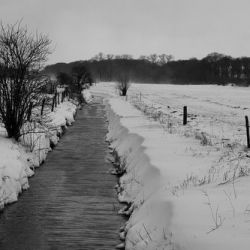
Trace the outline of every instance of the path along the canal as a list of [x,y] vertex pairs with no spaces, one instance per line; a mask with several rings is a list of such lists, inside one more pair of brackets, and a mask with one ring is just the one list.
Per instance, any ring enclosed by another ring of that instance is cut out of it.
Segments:
[[78,110],[75,123],[69,128],[61,139],[59,143],[48,156],[45,164],[36,170],[35,177],[30,179],[30,184],[31,188],[23,193],[17,202],[6,207],[4,211],[0,216],[0,250],[60,250],[65,249],[76,250],[96,250],[115,249],[116,245],[121,243],[118,237],[119,229],[124,223],[124,218],[118,215],[116,209],[119,205],[116,196],[116,192],[114,187],[116,183],[116,177],[108,174],[112,166],[106,159],[108,152],[108,146],[105,142],[105,136],[107,132],[106,122],[103,117],[105,113],[100,98],[95,99],[94,103],[84,106],[83,110]]

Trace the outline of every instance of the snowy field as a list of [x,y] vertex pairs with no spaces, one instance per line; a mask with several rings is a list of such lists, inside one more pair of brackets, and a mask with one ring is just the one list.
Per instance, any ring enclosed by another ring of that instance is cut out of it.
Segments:
[[[137,84],[132,84],[127,98],[119,97],[113,83],[97,83],[91,90],[93,94],[110,94],[106,101],[107,115],[109,122],[109,132],[106,139],[110,141],[110,148],[118,152],[120,165],[125,171],[117,186],[119,200],[128,204],[119,212],[131,215],[120,236],[125,239],[125,249],[145,249],[152,250],[161,249],[212,250],[249,249],[250,243],[249,233],[250,229],[250,154],[247,145],[245,122],[245,116],[249,116],[250,100],[250,88],[244,88],[232,86],[217,86],[209,85],[201,86]],[[183,106],[187,106],[188,114],[188,124],[183,127]]]

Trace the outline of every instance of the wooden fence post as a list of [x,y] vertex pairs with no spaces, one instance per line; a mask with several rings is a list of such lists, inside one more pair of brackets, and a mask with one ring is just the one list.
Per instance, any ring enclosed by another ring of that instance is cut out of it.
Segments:
[[183,125],[186,125],[187,123],[187,106],[184,106],[183,109]]
[[55,97],[53,97],[52,102],[52,107],[51,112],[53,112],[55,103]]
[[28,118],[27,116],[28,121],[30,121],[31,115],[33,104],[33,102],[30,102],[29,108],[28,111]]
[[249,131],[249,125],[248,116],[245,116],[246,126],[247,141],[247,147],[250,148],[250,144]]
[[41,111],[41,115],[43,115],[43,112],[45,103],[45,99],[43,99],[42,104]]
[[57,107],[57,93],[55,93],[54,99],[55,99],[54,103],[54,107]]

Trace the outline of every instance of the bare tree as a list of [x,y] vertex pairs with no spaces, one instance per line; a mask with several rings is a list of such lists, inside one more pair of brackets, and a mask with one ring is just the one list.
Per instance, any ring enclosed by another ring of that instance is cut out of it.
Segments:
[[71,78],[72,76],[72,85],[73,83],[71,90],[72,92],[76,93],[78,100],[80,104],[84,101],[83,97],[81,93],[83,89],[85,84],[88,83],[92,84],[92,77],[91,73],[88,68],[84,63],[81,63],[72,68]]
[[132,60],[133,58],[133,56],[128,54],[122,54],[124,55],[120,55],[120,59]]
[[69,87],[72,81],[72,77],[67,73],[63,72],[59,72],[56,77],[57,81],[60,86],[65,86]]
[[25,122],[30,119],[31,109],[39,105],[40,105],[42,98],[41,91],[46,83],[44,76],[42,76],[40,72],[43,67],[43,63],[47,61],[47,56],[53,52],[50,47],[51,41],[47,35],[28,33],[27,26],[21,26],[21,22],[18,22],[13,25],[7,25],[5,28],[1,22],[0,27],[0,115],[7,131],[8,137],[18,140],[21,134],[21,129]]
[[106,58],[106,56],[101,52],[100,52],[92,58],[92,60],[99,61],[105,60]]
[[129,72],[127,71],[120,71],[117,75],[117,87],[120,92],[120,95],[125,96],[127,95],[127,92],[131,84]]
[[107,70],[107,74],[106,72],[107,76],[107,80],[109,81],[112,81],[113,79],[113,71],[114,71],[113,67],[113,63],[114,55],[112,54],[108,54],[107,57],[107,63],[108,65]]
[[131,69],[130,60],[126,59],[119,59],[116,71],[116,76],[117,88],[120,92],[120,95],[125,96],[127,95],[127,92],[131,84]]
[[162,54],[158,56],[159,58],[159,62],[158,62],[161,66],[169,62],[173,59],[173,56],[171,55]]
[[114,59],[114,55],[112,54],[107,54],[106,58],[108,59],[106,60],[113,60]]
[[102,81],[106,72],[105,61],[107,60],[111,60],[113,57],[114,56],[110,54],[107,56],[101,52],[96,55],[90,60],[92,63],[92,69],[93,75],[95,75],[94,79],[98,79],[98,81]]
[[152,63],[155,64],[157,61],[157,56],[158,58],[157,54],[152,54],[148,56],[148,60]]
[[147,56],[143,55],[142,54],[139,58],[139,60],[145,61],[146,59],[147,61]]
[[120,59],[131,60],[133,59],[133,56],[128,54],[123,54],[121,55],[117,55],[116,54],[115,59],[119,59],[118,60]]

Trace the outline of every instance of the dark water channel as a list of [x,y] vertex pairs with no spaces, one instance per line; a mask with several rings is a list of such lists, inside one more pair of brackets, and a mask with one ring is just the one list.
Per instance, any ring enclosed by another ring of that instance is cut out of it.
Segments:
[[117,180],[115,176],[109,174],[109,170],[113,167],[106,159],[108,152],[108,146],[105,142],[105,137],[107,130],[105,119],[103,119],[104,113],[100,98],[96,98],[94,103],[84,106],[83,110],[78,110],[77,114],[76,121],[67,131],[53,151],[49,153],[45,164],[36,170],[35,177],[30,179],[30,184],[31,188],[23,193],[17,202],[6,207],[4,211],[0,216],[0,250],[45,250],[69,249],[73,250],[78,249],[91,250],[106,249],[110,250],[115,249],[116,245],[121,243],[118,237],[119,229],[124,223],[124,218],[118,215],[114,208],[119,207],[114,187]]

